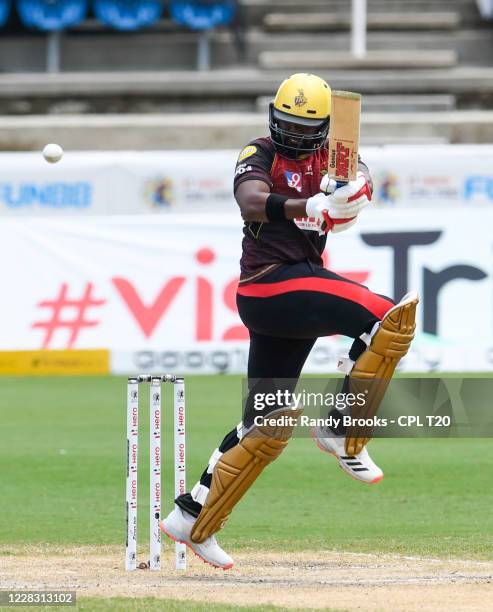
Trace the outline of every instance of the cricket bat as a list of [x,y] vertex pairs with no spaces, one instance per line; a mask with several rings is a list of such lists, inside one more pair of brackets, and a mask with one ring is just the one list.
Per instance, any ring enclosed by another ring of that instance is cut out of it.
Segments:
[[332,100],[328,152],[328,171],[329,177],[336,180],[339,186],[356,179],[358,168],[358,154],[360,131],[361,95],[356,93],[344,91],[332,91]]

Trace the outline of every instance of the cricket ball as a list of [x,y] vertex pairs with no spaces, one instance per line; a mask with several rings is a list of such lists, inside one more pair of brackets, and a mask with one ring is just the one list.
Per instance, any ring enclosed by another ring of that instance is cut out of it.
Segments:
[[43,149],[42,153],[45,160],[50,163],[56,163],[62,158],[63,154],[63,150],[61,146],[57,144],[53,143],[48,143]]

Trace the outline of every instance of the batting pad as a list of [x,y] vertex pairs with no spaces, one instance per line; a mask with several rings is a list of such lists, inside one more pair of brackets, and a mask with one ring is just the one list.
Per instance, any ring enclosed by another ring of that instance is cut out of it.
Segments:
[[301,409],[294,410],[283,408],[270,413],[266,419],[274,419],[277,423],[253,427],[240,441],[237,445],[222,455],[215,467],[209,494],[191,533],[191,540],[199,544],[222,528],[235,505],[243,496],[267,465],[274,461],[281,453],[287,445],[298,417],[302,413]]
[[[349,389],[351,393],[364,393],[367,399],[362,406],[352,407],[351,412],[352,419],[362,419],[369,420],[376,416],[379,407],[391,378],[400,359],[406,355],[409,349],[415,333],[415,325],[416,309],[419,299],[416,292],[410,292],[399,303],[386,313],[368,348],[356,361],[349,375]],[[347,456],[353,456],[360,453],[371,437],[373,430],[372,425],[362,425],[353,423],[346,430],[345,448]]]

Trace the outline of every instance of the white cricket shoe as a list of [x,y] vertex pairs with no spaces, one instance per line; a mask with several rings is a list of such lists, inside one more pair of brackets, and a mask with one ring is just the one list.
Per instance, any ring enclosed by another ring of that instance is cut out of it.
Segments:
[[342,470],[357,480],[367,484],[375,484],[382,480],[384,475],[382,470],[374,463],[365,447],[360,453],[354,456],[350,456],[346,455],[345,446],[345,438],[335,436],[329,429],[322,427],[316,427],[312,429],[312,436],[319,449],[336,457]]
[[176,542],[183,543],[188,547],[200,558],[205,562],[217,568],[228,569],[232,568],[234,563],[233,559],[218,545],[214,535],[208,538],[203,543],[196,543],[191,540],[191,531],[196,520],[193,516],[177,507],[160,523],[160,529],[169,537]]

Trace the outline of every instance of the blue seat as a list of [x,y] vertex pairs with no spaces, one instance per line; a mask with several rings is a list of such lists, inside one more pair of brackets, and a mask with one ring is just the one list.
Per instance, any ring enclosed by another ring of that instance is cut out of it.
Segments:
[[98,20],[109,27],[122,31],[133,31],[154,24],[161,16],[163,9],[163,2],[160,0],[95,0],[94,7],[94,11]]
[[7,21],[10,13],[11,5],[11,0],[0,0],[0,27],[2,27]]
[[228,25],[232,20],[235,13],[235,2],[232,0],[171,0],[169,10],[172,17],[179,24],[194,30],[209,30],[221,25]]
[[57,32],[78,24],[85,19],[87,12],[87,0],[17,0],[17,10],[23,24],[27,27],[49,32]]

